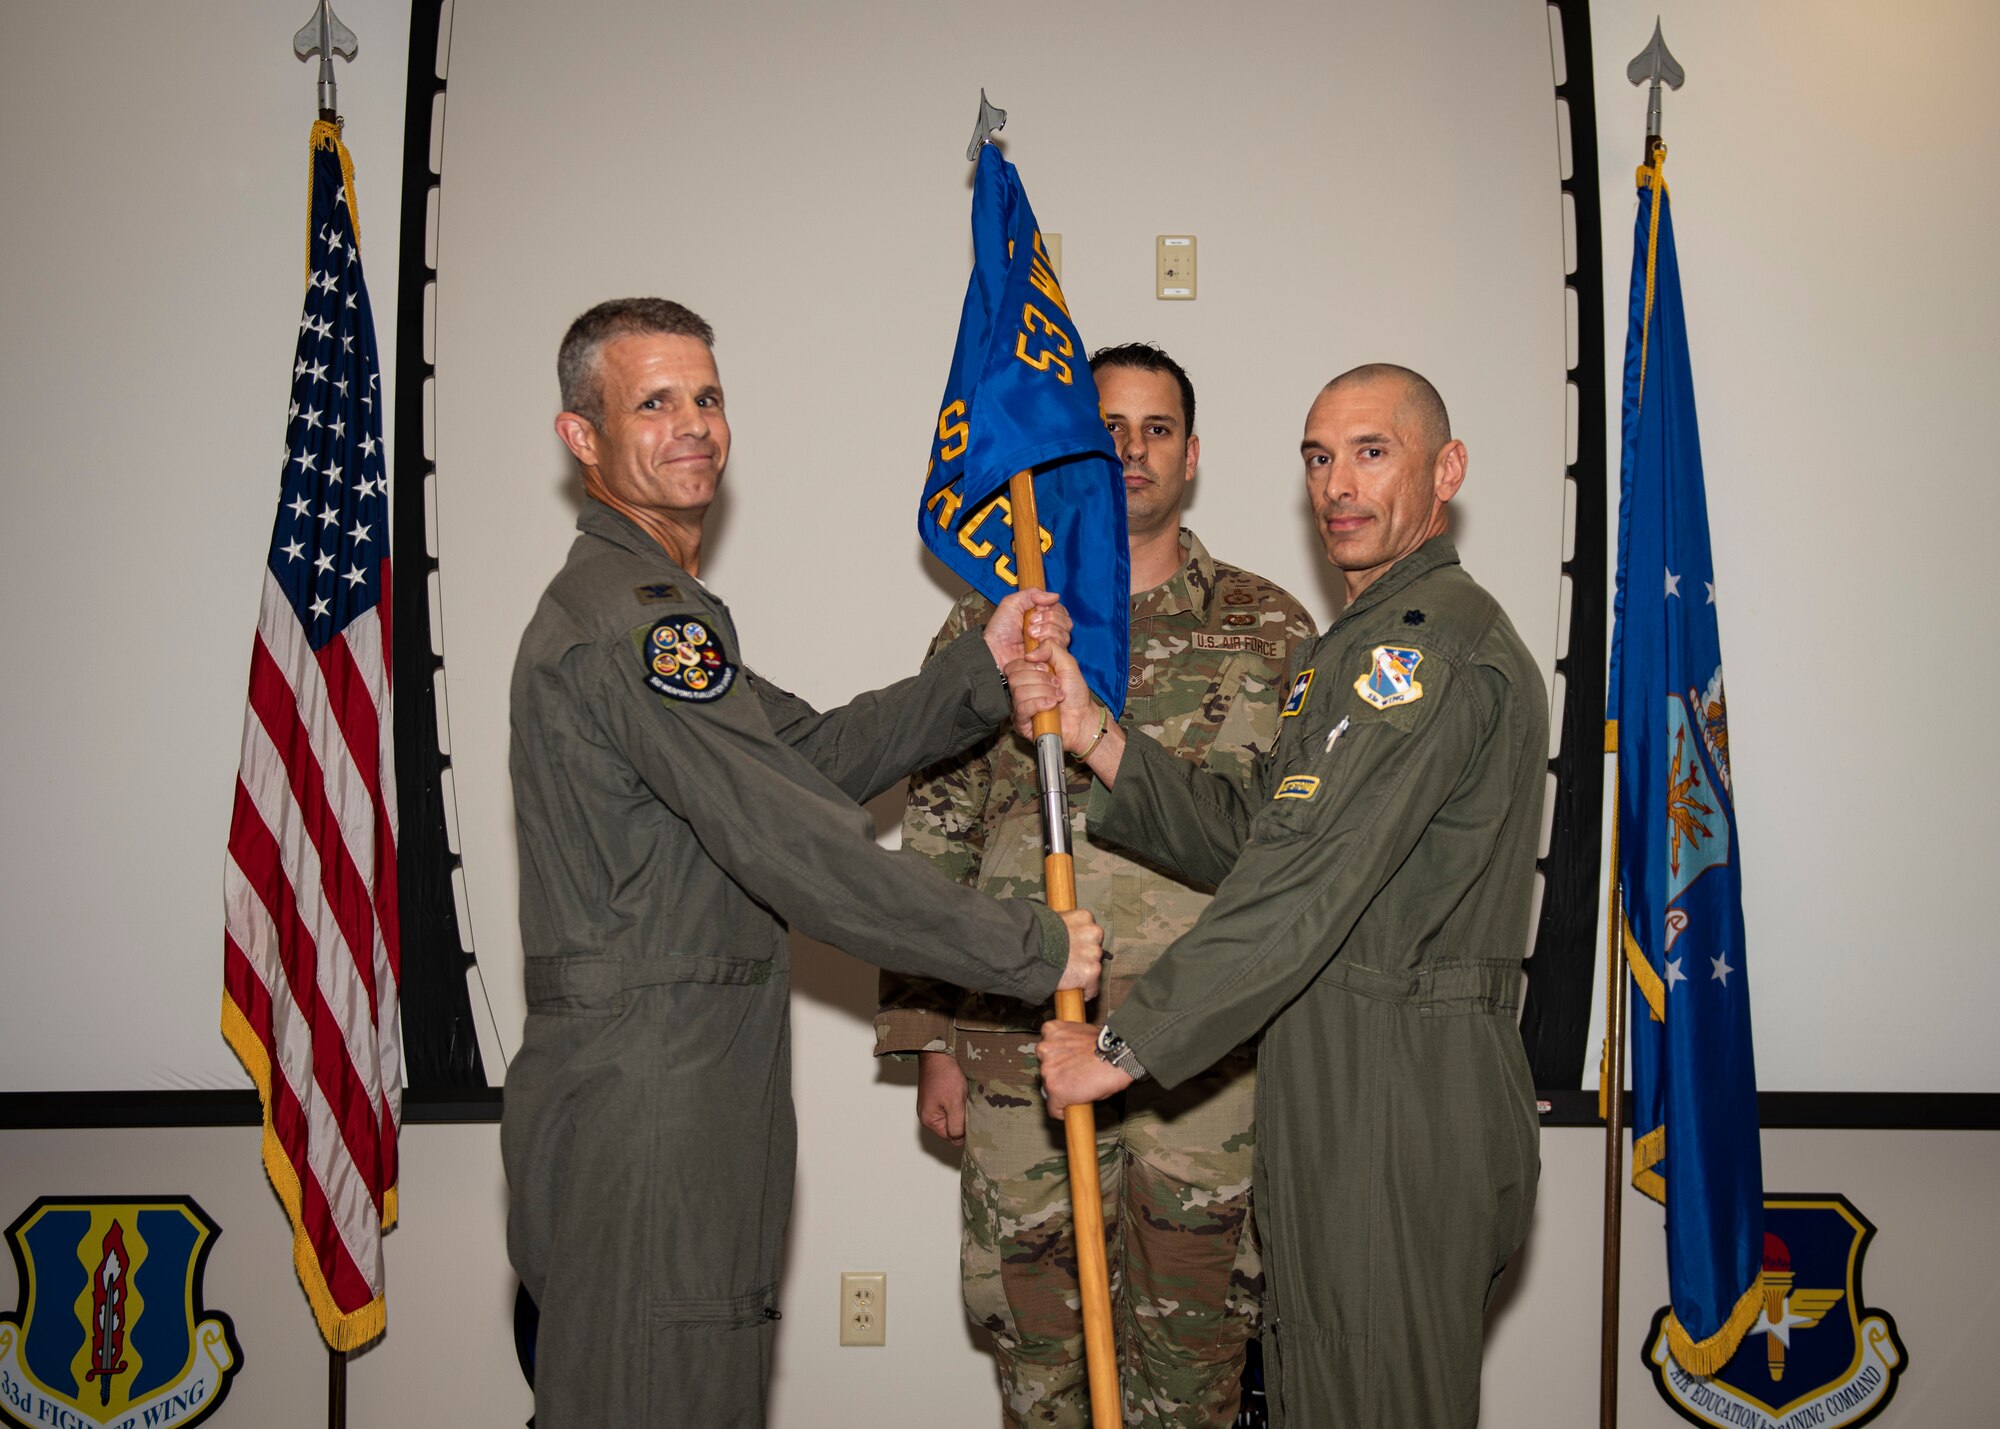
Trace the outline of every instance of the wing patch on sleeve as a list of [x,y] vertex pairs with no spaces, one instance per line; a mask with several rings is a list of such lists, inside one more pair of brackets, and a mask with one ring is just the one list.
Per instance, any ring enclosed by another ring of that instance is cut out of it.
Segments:
[[646,666],[646,683],[662,696],[700,704],[720,699],[735,683],[739,669],[725,650],[720,633],[699,618],[673,617],[656,622],[643,636],[640,649]]
[[1374,647],[1368,669],[1355,682],[1353,688],[1365,703],[1379,711],[1415,703],[1423,698],[1424,686],[1413,677],[1424,657],[1416,648],[1385,646]]

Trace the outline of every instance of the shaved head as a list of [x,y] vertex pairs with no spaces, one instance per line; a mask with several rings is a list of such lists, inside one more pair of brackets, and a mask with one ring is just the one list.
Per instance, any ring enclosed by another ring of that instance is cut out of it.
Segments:
[[1322,395],[1380,381],[1393,381],[1400,386],[1398,413],[1421,438],[1429,456],[1433,456],[1451,441],[1451,429],[1445,404],[1436,389],[1425,377],[1411,369],[1390,363],[1370,363],[1351,369],[1328,382],[1322,390]]

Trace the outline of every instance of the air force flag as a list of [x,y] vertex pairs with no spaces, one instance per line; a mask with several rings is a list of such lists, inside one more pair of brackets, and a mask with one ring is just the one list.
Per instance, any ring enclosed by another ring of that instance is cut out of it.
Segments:
[[1763,1191],[1734,790],[1712,560],[1689,355],[1662,148],[1651,166],[1641,169],[1626,368],[1618,578],[1610,689],[1619,771],[1619,876],[1626,958],[1633,982],[1633,1184],[1665,1205],[1671,1301],[1664,1332],[1675,1360],[1692,1375],[1714,1375],[1728,1362],[1763,1305]]

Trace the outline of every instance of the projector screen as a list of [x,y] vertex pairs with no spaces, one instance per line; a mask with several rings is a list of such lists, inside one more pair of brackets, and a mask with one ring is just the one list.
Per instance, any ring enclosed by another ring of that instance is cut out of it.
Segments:
[[[439,241],[436,499],[452,753],[472,931],[503,1045],[511,1051],[521,1023],[513,834],[506,772],[508,679],[518,635],[574,534],[573,465],[553,435],[555,345],[575,313],[606,296],[658,292],[712,320],[735,440],[721,509],[711,517],[701,576],[731,604],[751,664],[823,707],[912,671],[958,586],[919,546],[915,509],[968,271],[969,137],[982,86],[1010,115],[1003,140],[1046,231],[1061,234],[1064,291],[1088,344],[1157,340],[1188,367],[1197,390],[1202,462],[1187,520],[1216,554],[1278,580],[1324,622],[1338,609],[1337,581],[1311,528],[1297,449],[1306,408],[1324,380],[1365,360],[1401,361],[1434,379],[1472,456],[1456,522],[1467,566],[1502,598],[1529,645],[1553,665],[1563,502],[1565,407],[1563,256],[1547,10],[1540,4],[1440,7],[1013,5],[1001,11],[893,0],[864,7],[730,7],[658,37],[656,5],[460,4],[453,22]],[[1197,237],[1197,300],[1154,298],[1155,237]]]

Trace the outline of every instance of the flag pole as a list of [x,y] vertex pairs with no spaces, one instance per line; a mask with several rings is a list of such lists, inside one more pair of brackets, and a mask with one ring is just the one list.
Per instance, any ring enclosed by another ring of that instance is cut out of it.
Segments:
[[[300,61],[319,58],[316,80],[319,115],[322,121],[339,124],[337,86],[333,61],[337,55],[351,63],[358,52],[357,37],[336,16],[330,0],[319,0],[310,19],[294,36],[293,50]],[[346,1429],[347,1352],[328,1346],[328,1429]]]
[[[1117,1429],[1122,1423],[1122,1407],[1109,1297],[1108,1272],[1093,1103],[1080,1102],[1066,1108],[1064,1119],[1093,1429]],[[1076,908],[1074,869],[1068,843],[1068,814],[1059,711],[1037,713],[1033,722],[1037,766],[1042,795],[1045,848],[1044,871],[1047,906],[1058,913]],[[1046,588],[1032,474],[1021,470],[1010,479],[1014,559],[1021,590]],[[1061,989],[1054,996],[1058,1020],[1082,1024],[1085,1020],[1085,999],[1081,989]],[[1023,631],[1030,651],[1037,643]]]
[[[1628,992],[1623,951],[1625,932],[1619,862],[1619,781],[1614,768],[1612,831],[1607,895],[1606,1020],[1607,1045],[1600,1080],[1600,1110],[1606,1129],[1600,1383],[1600,1429],[1615,1429],[1617,1422],[1619,1336],[1622,1259],[1622,1225],[1625,1077]],[[1634,85],[1649,85],[1642,169],[1655,165],[1661,149],[1662,85],[1678,91],[1686,75],[1666,46],[1658,18],[1649,44],[1628,64],[1627,78]],[[1606,753],[1617,753],[1617,725],[1607,724]]]
[[344,1429],[346,1422],[346,1379],[347,1355],[345,1351],[329,1348],[328,1405],[328,1429]]
[[[1612,841],[1607,899],[1606,1012],[1607,1044],[1600,1079],[1600,1111],[1606,1126],[1602,1269],[1600,1388],[1600,1429],[1617,1429],[1619,1331],[1622,1273],[1622,1224],[1626,991],[1622,950],[1622,905],[1619,895],[1618,854],[1617,781],[1614,769]],[[1616,752],[1615,725],[1607,729],[1607,752]]]

